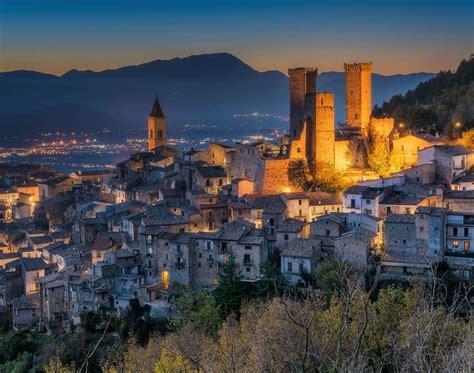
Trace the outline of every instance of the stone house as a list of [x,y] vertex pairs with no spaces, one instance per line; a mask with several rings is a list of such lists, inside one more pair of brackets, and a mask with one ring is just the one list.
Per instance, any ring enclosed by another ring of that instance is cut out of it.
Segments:
[[40,314],[39,299],[38,294],[30,294],[24,296],[20,298],[17,298],[12,301],[12,314],[13,328],[17,330],[22,328],[34,326],[38,323]]
[[281,253],[294,239],[301,238],[308,238],[309,234],[309,226],[304,222],[298,219],[288,218],[279,225],[276,230],[276,239],[275,248]]
[[442,139],[429,135],[425,134],[409,134],[402,137],[394,138],[392,142],[392,147],[394,152],[400,154],[401,158],[402,168],[408,168],[421,163],[418,162],[418,152],[424,149],[437,144],[442,144]]
[[222,144],[211,143],[208,150],[207,157],[207,164],[212,165],[224,167],[224,168],[228,166],[232,163],[233,156],[235,152],[235,147],[230,146]]
[[435,163],[436,175],[447,184],[448,184],[474,166],[474,151],[468,149],[459,145],[436,145],[419,151],[418,158],[418,164],[422,164]]
[[287,214],[288,218],[295,218],[307,222],[309,217],[309,198],[303,193],[284,193],[280,195],[282,199],[286,206]]
[[289,243],[288,247],[281,252],[281,272],[289,284],[294,285],[304,284],[303,277],[305,273],[315,276],[317,263],[321,260],[321,241],[316,239],[295,239]]

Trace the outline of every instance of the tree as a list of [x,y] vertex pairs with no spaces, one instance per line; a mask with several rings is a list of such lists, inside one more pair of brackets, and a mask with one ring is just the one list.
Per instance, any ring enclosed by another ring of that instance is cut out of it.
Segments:
[[221,314],[219,305],[217,305],[215,298],[211,295],[202,291],[201,291],[196,294],[189,292],[178,298],[176,302],[179,313],[181,318],[178,321],[178,325],[183,325],[183,323],[191,323],[195,329],[209,336],[216,337],[222,322]]
[[390,172],[390,152],[389,147],[387,142],[381,141],[376,141],[371,147],[368,155],[368,159],[369,167],[374,171],[380,176],[387,176]]
[[460,141],[460,145],[464,146],[469,149],[474,150],[474,129],[472,129],[463,133]]
[[305,158],[293,158],[289,160],[288,169],[288,178],[291,184],[298,189],[303,190],[307,189],[308,186],[311,181],[311,176],[309,172],[308,166]]
[[214,293],[218,304],[222,307],[223,312],[227,315],[231,313],[239,313],[242,300],[247,297],[245,291],[248,287],[242,282],[243,277],[233,255],[230,255],[227,262],[221,270],[218,276],[218,285]]

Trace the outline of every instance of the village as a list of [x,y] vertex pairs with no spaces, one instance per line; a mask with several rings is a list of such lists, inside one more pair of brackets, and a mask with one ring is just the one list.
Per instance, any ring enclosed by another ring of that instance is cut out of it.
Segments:
[[[474,151],[440,136],[402,131],[404,125],[389,117],[372,118],[371,63],[344,64],[346,79],[346,123],[336,126],[334,118],[334,97],[332,93],[317,91],[317,68],[290,69],[290,130],[276,143],[266,142],[225,144],[211,143],[207,149],[188,149],[183,152],[167,143],[167,118],[158,98],[154,100],[147,124],[147,148],[118,164],[115,170],[78,171],[66,174],[36,165],[0,165],[0,312],[11,314],[14,329],[36,326],[42,331],[58,325],[79,324],[81,313],[106,308],[122,314],[133,299],[150,306],[152,315],[165,316],[170,314],[169,289],[176,285],[191,289],[210,291],[217,286],[219,270],[232,258],[237,264],[245,282],[259,282],[267,263],[276,264],[289,287],[310,288],[309,279],[328,258],[338,258],[367,273],[377,268],[382,278],[392,281],[430,278],[435,265],[444,262],[457,279],[473,279],[474,273]],[[380,145],[389,150],[396,160],[383,172],[370,166],[371,150]],[[331,180],[317,184],[322,174],[338,181],[338,185],[331,185]]]

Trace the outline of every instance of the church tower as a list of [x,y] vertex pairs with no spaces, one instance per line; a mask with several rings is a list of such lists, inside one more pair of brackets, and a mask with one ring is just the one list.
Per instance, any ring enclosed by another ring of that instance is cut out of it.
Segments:
[[148,133],[148,151],[150,152],[154,151],[155,148],[166,145],[166,118],[164,115],[159,102],[157,98],[156,98],[153,105],[152,110],[148,118],[148,127],[147,125]]
[[346,124],[352,126],[358,127],[361,131],[362,135],[367,136],[372,107],[371,96],[371,83],[372,63],[355,63],[353,64],[344,64],[346,87]]

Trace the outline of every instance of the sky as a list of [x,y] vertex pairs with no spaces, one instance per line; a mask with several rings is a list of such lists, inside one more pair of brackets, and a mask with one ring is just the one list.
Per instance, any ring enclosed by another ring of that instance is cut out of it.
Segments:
[[375,72],[386,74],[421,72],[436,72],[456,67],[461,59],[469,56],[474,50],[474,2],[462,0],[399,1],[262,0],[0,0],[0,71],[31,70],[61,74],[73,68],[99,70],[143,63],[156,59],[166,59],[204,53],[227,52],[234,54],[259,71],[278,70],[286,72],[288,67],[305,66],[317,66],[320,71],[342,71],[344,62],[373,61]]

